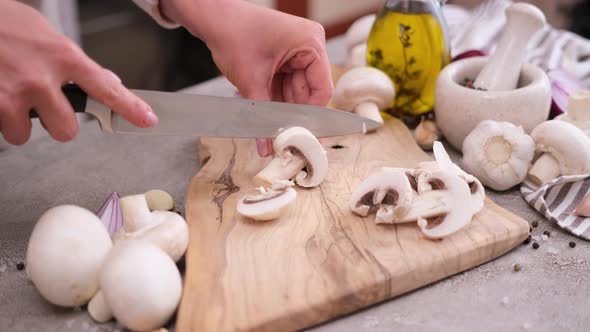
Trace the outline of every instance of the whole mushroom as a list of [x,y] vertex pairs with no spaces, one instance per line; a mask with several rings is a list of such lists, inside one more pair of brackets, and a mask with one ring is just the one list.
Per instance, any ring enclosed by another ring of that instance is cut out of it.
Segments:
[[100,285],[102,292],[102,301],[111,308],[116,320],[129,329],[135,331],[147,331],[156,329],[164,325],[171,318],[180,302],[182,287],[181,275],[172,259],[161,249],[144,241],[134,240],[116,244],[105,260],[100,275]]
[[348,56],[347,59],[347,66],[351,67],[366,66],[367,46],[367,41],[376,18],[376,14],[370,14],[361,17],[354,22],[348,29],[345,35],[345,42]]
[[375,68],[363,66],[351,69],[344,73],[337,82],[333,94],[333,106],[337,109],[350,112],[352,111],[359,115],[383,124],[383,119],[379,111],[389,107],[393,101],[395,94],[394,84],[386,74]]
[[296,184],[303,187],[314,187],[320,184],[326,176],[328,169],[328,162],[325,150],[321,144],[313,135],[309,130],[301,127],[292,127],[285,130],[276,137],[273,143],[273,147],[275,154],[270,163],[256,175],[254,181],[259,185],[266,187],[270,187],[274,182],[282,180],[290,180],[294,179]]
[[498,122],[490,120],[481,122],[465,139],[463,143],[463,165],[467,171],[476,177],[485,185],[496,190],[506,190],[524,181],[534,156],[535,144],[532,138],[526,134],[521,127],[508,122]]
[[99,271],[104,259],[112,247],[112,243],[106,228],[95,214],[81,207],[70,205],[62,205],[47,210],[40,218],[36,224],[29,240],[26,256],[26,263],[27,273],[40,294],[47,300],[56,305],[68,307],[79,306],[87,303],[96,292],[99,286],[98,277]]
[[565,121],[552,120],[544,122],[539,125],[532,131],[531,136],[535,143],[537,152],[542,153],[536,161],[535,161],[528,174],[528,179],[537,185],[542,185],[562,175],[578,175],[590,173],[590,138],[579,128]]
[[567,112],[557,117],[556,119],[568,122],[574,125],[579,128],[586,133],[587,136],[590,136],[590,90],[580,90],[573,93],[569,96],[567,107]]

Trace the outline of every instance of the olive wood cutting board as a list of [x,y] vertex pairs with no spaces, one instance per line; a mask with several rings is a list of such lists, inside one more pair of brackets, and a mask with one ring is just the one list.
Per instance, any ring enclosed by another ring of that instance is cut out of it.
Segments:
[[235,207],[240,197],[255,188],[252,177],[271,160],[257,157],[253,140],[227,139],[202,139],[200,152],[203,166],[189,185],[186,202],[186,216],[190,229],[190,241],[187,256],[183,296],[177,320],[177,330],[182,331],[284,331],[301,329],[394,297],[494,259],[521,243],[527,236],[529,227],[527,222],[498,206],[488,199],[484,208],[465,229],[443,240],[434,241],[424,238],[416,224],[376,225],[373,216],[363,218],[353,215],[348,208],[350,193],[370,173],[382,166],[413,167],[430,158],[415,144],[410,132],[400,121],[392,119],[375,133],[332,138],[323,140],[330,164],[328,175],[319,187],[311,189],[297,188],[298,195],[296,205],[289,214],[271,222],[254,222],[238,216]]

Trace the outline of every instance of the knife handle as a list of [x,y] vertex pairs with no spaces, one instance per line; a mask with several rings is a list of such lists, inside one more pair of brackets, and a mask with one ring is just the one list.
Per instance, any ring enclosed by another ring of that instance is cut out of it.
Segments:
[[[75,84],[67,84],[62,87],[62,91],[74,110],[74,112],[81,113],[85,112],[87,104],[87,94],[79,87]],[[35,109],[31,109],[29,113],[29,118],[38,118],[38,114]]]

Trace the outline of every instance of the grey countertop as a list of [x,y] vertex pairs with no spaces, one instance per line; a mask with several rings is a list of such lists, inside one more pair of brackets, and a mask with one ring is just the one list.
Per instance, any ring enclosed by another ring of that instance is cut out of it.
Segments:
[[[80,135],[75,141],[65,144],[51,141],[36,122],[32,141],[21,147],[13,147],[0,140],[0,296],[0,331],[14,332],[27,331],[112,331],[121,328],[113,323],[95,325],[84,311],[58,308],[50,305],[40,297],[22,271],[17,270],[16,263],[24,261],[27,242],[34,223],[45,210],[59,204],[76,204],[96,211],[110,192],[117,191],[122,194],[133,194],[157,187],[171,192],[177,202],[183,202],[188,181],[198,170],[197,137],[143,137],[102,135],[94,121],[82,117]],[[551,237],[536,250],[524,245],[491,262],[410,293],[311,329],[317,331],[527,331],[588,331],[590,327],[590,243],[573,237],[551,224],[527,206],[517,190],[500,194],[488,192],[489,196],[500,205],[529,221],[540,220],[540,227],[533,229],[533,235],[540,236],[545,229],[551,231]],[[201,94],[230,95],[235,91],[225,79],[219,78],[188,89]],[[342,62],[344,55],[342,39],[334,39],[328,45],[332,63]],[[517,263],[522,266],[521,272],[514,272],[513,267]],[[578,244],[573,250],[567,246],[570,240]],[[457,152],[450,152],[456,160]]]

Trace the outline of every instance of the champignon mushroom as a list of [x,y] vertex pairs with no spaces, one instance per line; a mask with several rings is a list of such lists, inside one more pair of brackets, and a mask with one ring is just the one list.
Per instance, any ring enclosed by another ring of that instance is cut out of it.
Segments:
[[579,90],[572,93],[569,97],[567,107],[567,112],[555,118],[556,119],[568,122],[574,125],[579,128],[586,133],[587,136],[590,136],[590,90]]
[[81,207],[70,205],[62,205],[50,209],[44,213],[34,227],[28,245],[26,256],[26,263],[27,273],[40,294],[48,301],[56,305],[68,307],[79,306],[88,302],[98,289],[98,274],[104,259],[113,245],[106,229],[97,216],[91,212]]
[[320,184],[326,175],[328,170],[328,162],[326,153],[320,142],[307,129],[300,127],[293,127],[283,131],[274,141],[273,146],[275,152],[275,156],[267,166],[256,175],[254,180],[256,184],[266,187],[270,187],[276,180],[290,180],[294,178],[297,185],[304,187],[314,187]]
[[463,165],[467,171],[476,177],[485,185],[496,190],[506,190],[522,182],[526,177],[534,156],[535,144],[532,138],[526,134],[521,127],[508,122],[498,122],[490,120],[484,120],[465,138],[463,145]]
[[[435,157],[436,163],[440,168],[440,170],[453,172],[466,182],[471,191],[471,199],[469,203],[470,207],[474,209],[476,213],[483,208],[485,199],[485,190],[481,182],[474,176],[467,173],[454,163],[453,163],[441,142],[437,141],[433,145],[433,150]],[[432,172],[433,166],[430,166],[430,172]],[[421,183],[419,178],[419,180],[419,187]]]
[[297,195],[296,191],[292,188],[293,182],[277,181],[268,190],[263,187],[258,188],[259,193],[255,195],[248,195],[244,197],[238,202],[237,211],[242,216],[255,220],[265,221],[275,219],[282,215],[286,214],[290,207],[295,203]]
[[[124,225],[113,235],[113,242],[117,244],[131,240],[135,240],[149,243],[154,245],[161,249],[175,262],[179,260],[184,254],[188,246],[189,236],[188,231],[188,227],[185,221],[179,214],[168,211],[154,211],[150,213],[145,195],[142,194],[123,197],[120,202],[126,202],[120,205],[124,216],[131,216],[131,226],[127,225],[128,219],[124,219]],[[88,305],[88,312],[93,319],[99,322],[106,322],[112,318],[112,312],[105,301],[102,291],[98,291]]]
[[424,194],[425,190],[440,191],[445,194],[448,212],[432,218],[420,218],[417,223],[422,232],[427,238],[436,239],[445,237],[454,233],[467,225],[471,222],[473,215],[477,212],[475,208],[466,202],[472,201],[471,195],[471,191],[468,185],[456,172],[443,170],[434,172],[425,172],[420,175],[419,181],[430,184],[428,190],[424,185],[418,194]]
[[358,215],[365,217],[370,214],[376,212],[375,223],[393,223],[393,219],[398,219],[406,213],[412,200],[413,190],[405,170],[403,169],[383,168],[368,177],[356,188],[352,194],[350,202],[350,207],[351,211]]
[[344,73],[337,82],[333,94],[333,104],[335,108],[349,112],[353,111],[359,115],[370,119],[380,123],[384,123],[379,111],[389,107],[393,101],[395,95],[395,91],[393,83],[389,77],[381,71],[375,68],[365,66],[351,69]]
[[581,129],[565,121],[553,120],[544,122],[539,125],[532,131],[531,136],[535,143],[537,151],[543,154],[535,161],[528,174],[528,178],[535,184],[540,186],[556,178],[561,175],[578,175],[590,173],[590,140]]
[[131,240],[116,244],[105,260],[100,275],[100,285],[102,292],[102,299],[106,306],[110,307],[117,321],[129,329],[135,331],[149,331],[163,326],[173,315],[180,301],[182,289],[181,275],[173,261],[166,253],[159,248],[147,242]]
[[376,14],[369,14],[371,15],[366,15],[356,20],[348,29],[345,36],[345,42],[348,54],[347,61],[347,66],[351,67],[366,66],[367,41],[376,18]]

